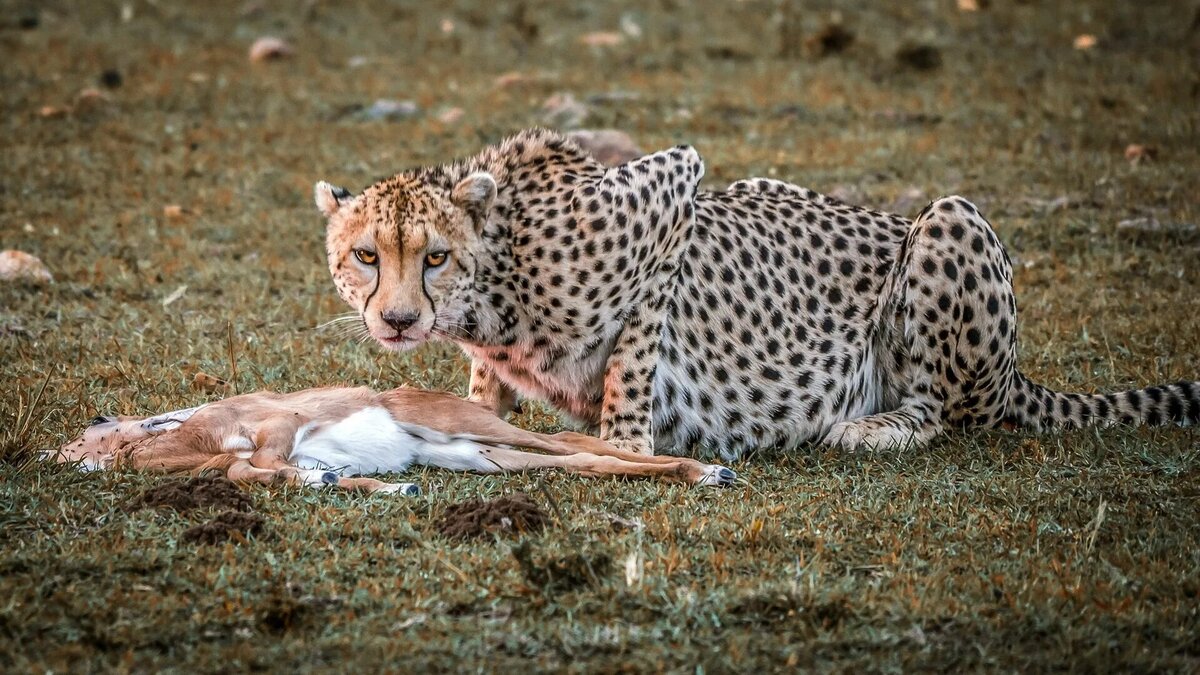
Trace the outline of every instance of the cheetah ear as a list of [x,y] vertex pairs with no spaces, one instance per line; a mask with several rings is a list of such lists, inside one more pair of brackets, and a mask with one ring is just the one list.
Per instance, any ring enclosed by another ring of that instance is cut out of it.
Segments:
[[488,172],[475,172],[465,178],[454,187],[451,196],[452,201],[455,205],[471,214],[477,221],[481,225],[486,219],[497,193],[497,184],[494,178]]
[[314,200],[319,210],[327,217],[331,217],[344,205],[352,199],[352,194],[343,188],[332,185],[324,181],[318,181],[314,187]]

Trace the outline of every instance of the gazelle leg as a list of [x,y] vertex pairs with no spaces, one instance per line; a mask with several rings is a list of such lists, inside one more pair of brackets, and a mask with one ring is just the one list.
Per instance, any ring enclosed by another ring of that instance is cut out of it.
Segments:
[[[423,464],[448,468],[473,470],[484,473],[518,472],[535,469],[558,468],[588,476],[606,475],[636,477],[657,477],[704,485],[729,486],[736,477],[731,470],[711,465],[708,472],[697,472],[693,461],[680,459],[672,462],[641,462],[584,452],[560,455],[546,455],[502,447],[483,446],[469,447],[465,444],[456,443],[449,446],[439,447],[436,454],[418,459]],[[641,456],[629,453],[633,457]]]

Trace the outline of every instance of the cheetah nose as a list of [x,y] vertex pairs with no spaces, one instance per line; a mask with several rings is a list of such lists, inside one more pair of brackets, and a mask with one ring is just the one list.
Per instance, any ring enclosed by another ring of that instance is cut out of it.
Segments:
[[415,311],[400,312],[392,310],[381,312],[381,317],[384,322],[391,327],[396,330],[398,334],[402,333],[416,323],[419,316]]

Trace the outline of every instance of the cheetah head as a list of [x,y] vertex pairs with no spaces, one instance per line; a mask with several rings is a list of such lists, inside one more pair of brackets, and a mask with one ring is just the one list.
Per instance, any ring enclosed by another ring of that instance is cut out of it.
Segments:
[[376,183],[357,196],[323,181],[315,184],[315,203],[327,220],[327,256],[331,273],[341,298],[359,313],[371,337],[393,351],[413,348],[436,334],[451,335],[465,327],[477,257],[482,250],[479,236],[497,192],[497,183],[490,173],[474,172],[448,191],[415,178],[400,176]]

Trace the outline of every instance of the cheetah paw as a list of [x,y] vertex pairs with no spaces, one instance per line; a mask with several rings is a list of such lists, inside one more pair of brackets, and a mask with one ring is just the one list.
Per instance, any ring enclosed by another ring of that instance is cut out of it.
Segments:
[[901,449],[913,443],[915,439],[914,432],[891,425],[882,425],[861,421],[849,421],[835,424],[822,440],[823,444],[853,452],[864,451],[876,451]]

